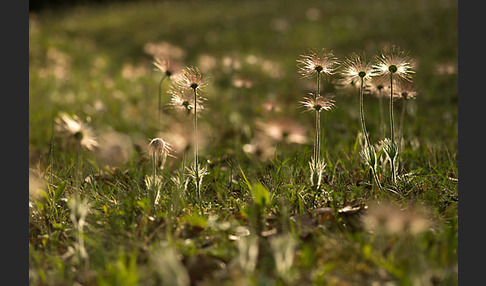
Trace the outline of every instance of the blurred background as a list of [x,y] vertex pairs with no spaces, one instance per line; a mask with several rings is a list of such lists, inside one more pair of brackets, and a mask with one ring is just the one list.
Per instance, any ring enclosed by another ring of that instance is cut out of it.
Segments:
[[[52,121],[61,111],[77,115],[100,132],[108,130],[122,133],[139,145],[148,144],[148,139],[169,131],[187,120],[168,106],[170,81],[164,81],[162,91],[164,107],[162,128],[157,123],[158,84],[163,74],[153,69],[154,56],[167,55],[177,60],[183,66],[197,66],[210,81],[204,94],[207,98],[206,109],[201,116],[201,126],[210,144],[200,152],[214,156],[236,156],[242,152],[241,146],[251,142],[257,132],[256,122],[290,117],[312,133],[313,116],[299,107],[299,101],[315,88],[315,80],[302,78],[298,73],[297,60],[310,49],[328,49],[341,61],[350,53],[364,51],[370,59],[386,46],[398,45],[413,57],[416,72],[413,82],[419,94],[406,107],[404,133],[409,145],[418,148],[434,147],[457,150],[457,114],[458,92],[457,68],[458,50],[458,1],[448,0],[360,1],[356,0],[336,1],[299,1],[277,0],[255,1],[89,1],[85,0],[71,1],[46,0],[29,2],[29,145],[31,164],[44,157],[49,148]],[[335,96],[335,109],[326,113],[323,119],[326,149],[332,155],[352,147],[359,129],[357,90],[337,88],[334,76],[323,79],[323,90]],[[379,129],[379,111],[377,97],[365,97],[366,122],[373,142],[382,139]],[[292,149],[310,153],[313,146],[309,144]]]

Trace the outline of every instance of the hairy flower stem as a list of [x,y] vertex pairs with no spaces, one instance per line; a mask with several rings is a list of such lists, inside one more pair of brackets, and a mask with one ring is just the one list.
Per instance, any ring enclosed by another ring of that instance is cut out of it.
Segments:
[[50,168],[49,177],[49,182],[52,186],[53,184],[53,161],[54,143],[54,121],[52,121],[51,128],[51,134],[49,152],[49,157],[50,163],[49,170]]
[[317,170],[317,165],[320,159],[320,113],[321,112],[317,111],[315,113],[315,128],[314,155],[314,166]]
[[382,89],[380,88],[378,92],[379,103],[380,119],[380,125],[382,132],[382,137],[385,138],[386,136],[386,130],[384,122],[384,112],[382,94]]
[[365,136],[366,146],[368,148],[370,148],[371,145],[370,144],[366,127],[365,123],[363,105],[363,78],[361,78],[360,88],[359,103],[360,118],[363,135]]
[[[399,152],[400,154],[402,145],[404,129],[404,120],[406,108],[407,101],[406,100],[402,100],[402,106],[400,120],[400,129],[398,143],[398,154]],[[397,156],[397,164],[399,167],[397,168],[401,169],[401,166],[400,157]]]
[[[393,107],[393,72],[391,72],[390,75],[390,108],[389,106],[390,112],[390,133],[391,141],[392,145],[395,145],[394,136],[394,128]],[[393,158],[390,158],[391,162],[391,168],[392,182],[396,184],[396,178],[395,161],[395,157],[391,157]],[[396,157],[398,157],[399,156],[398,152]]]
[[[369,153],[369,156],[374,156],[375,154],[372,150],[367,131],[365,122],[363,104],[363,94],[364,84],[363,77],[361,77],[360,84],[359,106],[360,114],[360,118],[363,135],[364,135],[366,143],[365,144],[365,148],[367,148]],[[370,166],[370,169],[373,177],[376,183],[381,190],[381,184],[380,184],[378,176],[376,172],[376,168],[374,166]]]
[[161,79],[158,86],[159,87],[158,91],[158,124],[160,129],[161,119],[161,111],[162,105],[161,100],[162,88],[162,84],[165,79],[167,76],[165,73],[164,75]]
[[82,170],[81,162],[82,164],[81,157],[82,153],[81,144],[79,140],[76,141],[75,154],[76,152],[75,172],[74,176],[75,182],[75,186],[76,192],[79,192],[79,189],[81,185],[82,174]]
[[152,161],[153,171],[152,175],[153,179],[152,183],[157,189],[156,196],[154,202],[155,205],[158,204],[160,193],[160,188],[158,184],[156,183],[157,171],[158,160],[156,154],[156,152],[153,152],[152,155]]
[[[314,164],[315,170],[317,170],[317,166],[320,160],[320,142],[321,136],[320,115],[320,111],[316,110],[315,121],[315,127],[316,131],[315,131],[314,152]],[[320,71],[317,71],[317,91],[315,97],[320,96]]]
[[197,93],[196,88],[193,88],[194,92],[194,147],[195,153],[194,157],[195,171],[195,183],[197,192],[198,200],[201,201],[200,187],[199,180],[199,176],[198,155],[198,148],[197,127]]

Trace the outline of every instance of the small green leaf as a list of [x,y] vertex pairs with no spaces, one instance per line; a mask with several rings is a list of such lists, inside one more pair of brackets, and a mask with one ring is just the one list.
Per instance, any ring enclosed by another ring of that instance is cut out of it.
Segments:
[[59,185],[56,189],[54,195],[54,202],[57,203],[63,194],[65,190],[66,184],[66,182],[64,181],[59,184]]
[[207,227],[207,221],[204,217],[197,215],[187,215],[183,217],[183,221],[184,221],[194,226],[205,228]]
[[254,183],[251,189],[253,197],[255,203],[263,207],[263,206],[267,205],[270,201],[270,194],[268,190],[260,183],[256,183],[255,185]]

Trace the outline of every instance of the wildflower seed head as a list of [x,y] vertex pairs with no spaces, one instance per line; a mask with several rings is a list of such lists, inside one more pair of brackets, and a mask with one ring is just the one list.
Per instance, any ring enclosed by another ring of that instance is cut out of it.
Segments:
[[74,133],[73,137],[78,141],[81,141],[83,138],[83,132],[79,131],[75,133]]
[[319,112],[323,111],[327,111],[331,110],[334,105],[333,95],[315,95],[311,93],[310,92],[309,97],[304,97],[304,101],[300,101],[302,107],[306,108],[307,111],[315,111]]
[[378,76],[388,76],[392,74],[400,81],[412,81],[412,75],[415,73],[413,69],[412,59],[408,53],[397,46],[392,46],[391,48],[387,47],[384,48],[381,53],[380,56],[376,57],[375,64],[373,65],[373,69]]
[[379,96],[384,97],[389,96],[389,92],[388,90],[390,86],[389,79],[384,77],[374,76],[371,81],[368,83],[367,88],[369,91],[369,93],[378,97]]
[[160,138],[155,138],[150,141],[149,146],[149,153],[151,156],[153,155],[161,157],[162,156],[171,156],[171,152],[172,150],[170,146],[167,142]]
[[205,78],[197,67],[186,67],[186,68],[182,70],[182,75],[178,83],[181,88],[186,88],[194,90],[199,89],[199,90],[203,88],[203,87],[207,85],[207,79]]
[[179,63],[174,60],[167,57],[155,57],[153,63],[155,67],[155,70],[160,72],[164,74],[169,78],[174,75],[178,73],[180,69],[180,67]]
[[349,83],[359,83],[362,79],[364,84],[370,82],[372,78],[375,74],[372,69],[372,62],[366,62],[366,58],[364,52],[360,54],[352,53],[346,57],[344,61],[341,66],[343,76],[345,81]]
[[99,146],[98,141],[94,136],[94,131],[86,124],[79,119],[76,115],[70,115],[62,111],[54,121],[55,125],[55,131],[59,133],[66,141],[67,145],[77,144],[83,147],[89,151],[92,151]]
[[188,114],[194,113],[193,112],[196,103],[198,108],[198,112],[204,109],[203,101],[206,99],[202,96],[197,96],[195,104],[194,91],[191,89],[183,88],[177,85],[173,85],[171,89],[169,90],[169,94],[171,94],[171,100],[170,105],[175,109],[184,111]]
[[417,95],[417,91],[413,84],[410,82],[400,82],[400,83],[395,86],[397,86],[396,91],[396,96],[399,97],[404,100],[415,99],[415,98]]
[[327,51],[325,48],[320,50],[309,50],[306,54],[301,55],[301,59],[297,60],[298,64],[299,72],[303,77],[311,77],[315,75],[325,74],[330,75],[334,74],[338,61],[335,57],[332,51]]

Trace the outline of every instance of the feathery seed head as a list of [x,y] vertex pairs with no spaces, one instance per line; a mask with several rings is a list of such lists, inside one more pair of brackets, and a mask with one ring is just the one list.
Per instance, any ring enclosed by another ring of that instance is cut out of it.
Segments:
[[396,90],[397,96],[404,100],[415,99],[416,95],[417,95],[417,91],[414,86],[411,82],[399,82],[401,83],[397,85],[397,89]]
[[170,105],[178,110],[186,111],[188,115],[189,114],[193,113],[194,108],[196,103],[199,111],[204,109],[203,102],[205,98],[201,96],[197,96],[195,103],[194,95],[194,91],[190,89],[184,88],[180,86],[174,86],[169,90],[169,94],[171,94],[171,100]]
[[179,85],[183,88],[189,88],[194,90],[199,89],[199,90],[203,88],[207,83],[207,79],[201,74],[200,70],[196,67],[186,67],[186,68],[182,70],[182,76],[179,82]]
[[372,94],[376,96],[381,96],[383,97],[387,95],[389,87],[389,79],[385,79],[384,77],[374,76],[370,82],[368,83],[367,88],[369,90],[370,94]]
[[64,112],[60,112],[59,116],[54,120],[55,126],[55,131],[60,133],[66,139],[68,144],[74,142],[85,148],[89,151],[93,151],[98,145],[98,140],[94,137],[94,133],[92,129],[84,123],[75,115],[72,116]]
[[344,76],[344,80],[350,83],[360,82],[362,78],[364,83],[370,82],[372,78],[375,74],[372,69],[372,62],[366,62],[366,58],[364,52],[361,54],[352,53],[346,57],[341,67],[342,69],[342,75]]
[[408,53],[397,46],[392,46],[391,48],[385,47],[382,51],[380,56],[376,58],[376,62],[373,66],[374,70],[378,76],[388,76],[391,74],[395,75],[399,81],[411,81],[413,73],[415,73],[413,69],[412,59]]
[[316,111],[318,112],[331,110],[331,109],[334,105],[333,95],[316,95],[311,93],[310,92],[309,97],[304,97],[304,100],[300,102],[303,107],[307,109],[307,111]]
[[338,65],[338,60],[334,56],[333,52],[325,49],[319,50],[310,50],[305,54],[301,55],[301,59],[297,60],[299,69],[299,73],[304,77],[311,77],[317,74],[325,74],[330,75],[334,73],[337,65]]
[[149,151],[150,155],[161,156],[172,156],[171,153],[172,150],[170,146],[167,142],[160,138],[153,138],[149,144]]
[[155,70],[160,72],[164,74],[169,78],[174,75],[180,72],[180,67],[179,63],[167,57],[159,58],[160,57],[155,57],[154,59],[154,63],[153,63],[156,68]]

